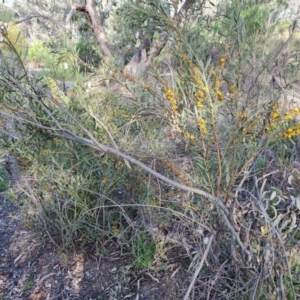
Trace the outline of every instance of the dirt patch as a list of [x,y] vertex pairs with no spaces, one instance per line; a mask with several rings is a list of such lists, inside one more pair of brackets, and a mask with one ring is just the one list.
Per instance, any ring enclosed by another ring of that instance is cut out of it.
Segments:
[[55,248],[44,233],[28,229],[19,219],[20,213],[17,207],[2,196],[0,202],[0,299],[20,300],[27,299],[33,300],[42,299],[87,299],[91,300],[136,299],[144,300],[157,299],[182,299],[183,285],[184,280],[187,276],[179,262],[167,265],[165,270],[153,271],[139,271],[132,268],[134,258],[129,255],[123,255],[115,242],[109,240],[102,254],[89,256],[79,253],[66,255]]

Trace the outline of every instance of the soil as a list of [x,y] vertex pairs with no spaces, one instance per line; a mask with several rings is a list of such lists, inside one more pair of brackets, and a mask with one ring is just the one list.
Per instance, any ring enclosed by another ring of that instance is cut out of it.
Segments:
[[[171,300],[182,299],[189,284],[190,277],[182,264],[178,249],[174,248],[168,255],[167,262],[163,265],[150,270],[136,270],[133,266],[134,258],[128,251],[128,255],[122,255],[116,241],[107,241],[105,248],[100,254],[82,253],[65,253],[57,247],[40,227],[34,228],[29,224],[27,224],[21,209],[13,203],[18,202],[8,200],[7,193],[3,191],[0,195],[0,300],[52,300],[56,299],[67,300],[115,300],[119,299],[140,300]],[[3,166],[6,171],[11,188],[23,183],[22,182],[18,165],[13,157],[7,156]],[[15,134],[12,122],[8,121],[1,128],[11,136]]]
[[[117,243],[112,240],[107,242],[103,253],[96,255],[77,253],[64,253],[57,248],[43,231],[34,229],[23,221],[21,210],[8,199],[4,193],[0,193],[0,300],[70,299],[108,300],[121,299],[148,300],[153,299],[168,300],[182,299],[188,285],[186,272],[180,263],[171,259],[162,267],[150,271],[133,269],[134,258],[130,255],[122,255]],[[174,256],[179,257],[174,251]]]

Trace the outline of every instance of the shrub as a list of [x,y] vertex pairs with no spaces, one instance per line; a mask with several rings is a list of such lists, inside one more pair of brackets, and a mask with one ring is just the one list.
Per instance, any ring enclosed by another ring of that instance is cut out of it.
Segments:
[[1,49],[6,53],[15,53],[20,56],[25,54],[26,52],[26,44],[25,37],[23,33],[17,24],[13,24],[8,26],[6,29],[3,25],[0,33],[2,36],[2,41],[0,44],[0,49]]
[[27,59],[37,67],[38,67],[44,64],[45,62],[46,61],[50,59],[50,53],[48,49],[44,46],[42,41],[37,41],[35,42],[29,46],[28,52]]
[[[218,15],[214,21],[215,33],[205,28],[199,43],[198,36],[207,20],[199,18],[189,27],[189,22],[175,29],[167,14],[160,25],[172,32],[172,46],[166,49],[174,58],[174,66],[169,66],[169,73],[161,74],[153,72],[147,77],[118,86],[120,95],[111,90],[89,87],[78,81],[70,92],[62,93],[53,77],[29,83],[20,77],[17,82],[6,73],[0,77],[2,86],[14,82],[13,89],[6,89],[2,102],[16,120],[16,128],[22,131],[22,137],[12,149],[26,166],[31,183],[30,189],[24,187],[25,204],[36,208],[36,214],[57,244],[66,249],[83,249],[91,244],[97,253],[108,238],[116,239],[119,245],[131,244],[136,256],[135,266],[150,268],[159,249],[157,243],[164,243],[167,238],[178,243],[183,248],[190,260],[190,270],[196,269],[194,279],[201,273],[201,283],[195,289],[194,298],[209,298],[213,290],[215,298],[246,299],[274,298],[277,290],[295,297],[297,281],[298,262],[293,259],[292,250],[296,239],[299,181],[298,144],[300,108],[292,102],[283,106],[281,99],[284,89],[275,86],[281,75],[285,80],[285,88],[294,86],[294,76],[299,77],[299,69],[286,67],[285,61],[279,59],[287,43],[282,43],[282,49],[272,46],[272,25],[264,30],[260,23],[265,24],[268,10],[264,7],[252,6],[253,1],[233,1],[224,5],[224,15]],[[157,22],[158,1],[152,1],[150,14]],[[147,10],[143,9],[141,14],[134,19],[138,23],[147,19]],[[61,58],[74,57],[69,49],[60,52]],[[225,29],[219,30],[219,22],[227,24]],[[160,232],[169,232],[161,238]],[[292,57],[292,64],[296,63],[296,58]],[[209,52],[214,48],[216,53]]]

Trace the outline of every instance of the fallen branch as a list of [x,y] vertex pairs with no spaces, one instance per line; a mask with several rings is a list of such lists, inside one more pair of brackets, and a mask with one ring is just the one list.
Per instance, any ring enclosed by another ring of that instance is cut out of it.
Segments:
[[203,264],[207,257],[209,251],[211,247],[212,241],[214,237],[214,234],[211,234],[209,238],[209,240],[206,248],[199,265],[198,266],[191,281],[188,289],[183,300],[188,300],[189,296],[190,293],[199,274],[202,268]]

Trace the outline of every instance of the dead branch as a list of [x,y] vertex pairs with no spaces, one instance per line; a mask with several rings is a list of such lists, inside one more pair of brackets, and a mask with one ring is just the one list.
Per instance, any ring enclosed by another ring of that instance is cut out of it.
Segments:
[[50,21],[59,27],[64,28],[64,25],[63,25],[52,18],[52,17],[38,13],[39,14],[28,16],[19,20],[14,21],[12,24],[17,24],[28,21],[29,20],[35,18],[42,18],[46,19]]
[[209,236],[209,240],[207,246],[203,255],[200,263],[197,268],[191,281],[188,289],[185,295],[184,300],[188,300],[189,296],[190,293],[198,276],[200,271],[201,271],[203,264],[207,257],[209,251],[211,247],[212,241],[214,237],[214,234],[211,234],[210,238]]
[[196,1],[197,0],[186,0],[182,5],[178,12],[177,12],[175,16],[175,20],[179,23],[183,22],[182,21],[182,20],[188,11]]
[[168,178],[131,156],[123,152],[117,148],[115,148],[99,143],[89,130],[88,130],[66,109],[56,100],[49,94],[45,95],[67,116],[77,125],[88,138],[84,138],[79,136],[75,133],[61,126],[61,124],[54,118],[52,113],[45,108],[36,95],[22,86],[16,79],[5,71],[2,69],[2,74],[10,81],[14,89],[18,88],[23,96],[26,96],[41,104],[45,114],[53,121],[56,126],[55,128],[42,125],[35,118],[33,113],[29,112],[28,115],[32,117],[32,121],[26,119],[19,116],[10,115],[11,118],[15,118],[24,123],[30,124],[38,128],[45,130],[54,136],[71,140],[90,147],[102,153],[110,153],[122,158],[133,164],[138,166],[149,173],[167,183],[179,189],[200,195],[210,200],[220,207],[223,212],[224,218],[229,222],[227,218],[229,214],[228,208],[226,207],[221,199],[205,191],[179,183]]

